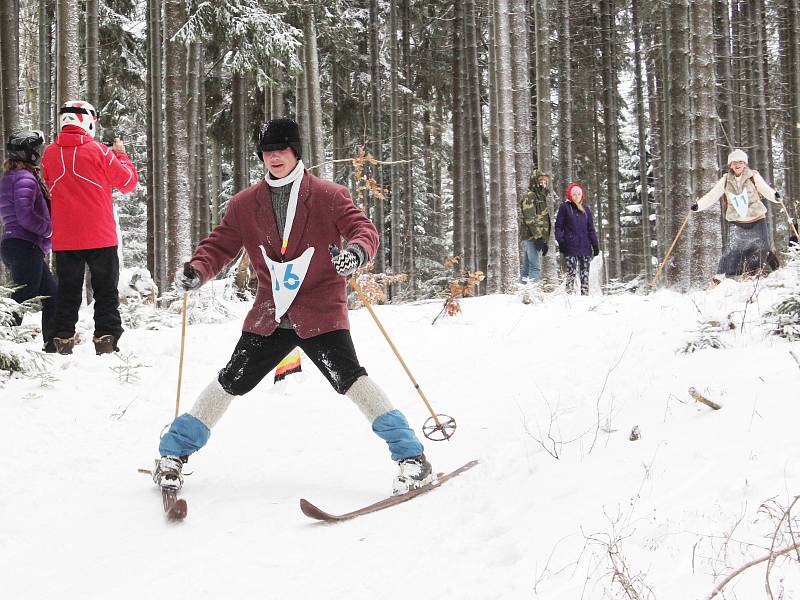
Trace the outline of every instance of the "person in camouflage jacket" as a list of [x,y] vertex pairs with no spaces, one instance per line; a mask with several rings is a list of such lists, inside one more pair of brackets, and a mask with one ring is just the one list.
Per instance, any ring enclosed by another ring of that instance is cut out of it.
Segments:
[[530,176],[529,190],[522,198],[520,204],[521,218],[520,231],[522,243],[522,278],[536,281],[540,281],[541,265],[541,257],[547,254],[548,248],[548,241],[551,231],[551,220],[549,208],[552,193],[549,175],[536,168]]

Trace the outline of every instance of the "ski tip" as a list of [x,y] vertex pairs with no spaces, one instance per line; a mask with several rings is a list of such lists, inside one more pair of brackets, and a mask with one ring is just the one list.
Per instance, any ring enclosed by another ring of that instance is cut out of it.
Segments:
[[169,509],[166,514],[168,521],[182,521],[187,515],[188,511],[188,507],[185,499],[178,499]]
[[324,520],[323,513],[320,509],[305,499],[301,498],[300,501],[300,506],[302,513],[311,518],[320,520]]

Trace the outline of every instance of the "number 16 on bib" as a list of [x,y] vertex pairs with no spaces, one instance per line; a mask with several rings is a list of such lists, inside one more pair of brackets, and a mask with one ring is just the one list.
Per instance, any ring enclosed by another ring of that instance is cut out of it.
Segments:
[[288,310],[295,298],[303,282],[309,267],[315,248],[310,246],[298,258],[285,262],[278,262],[269,258],[262,244],[260,250],[271,275],[272,283],[272,291],[275,308],[275,322],[280,322],[281,318]]

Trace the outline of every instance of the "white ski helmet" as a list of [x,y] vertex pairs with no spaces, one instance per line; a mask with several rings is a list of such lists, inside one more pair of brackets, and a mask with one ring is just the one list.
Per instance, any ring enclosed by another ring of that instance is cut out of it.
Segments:
[[62,128],[67,125],[75,125],[85,130],[87,134],[94,138],[97,126],[98,113],[94,106],[87,102],[78,100],[80,101],[68,101],[64,103],[59,112],[60,127]]

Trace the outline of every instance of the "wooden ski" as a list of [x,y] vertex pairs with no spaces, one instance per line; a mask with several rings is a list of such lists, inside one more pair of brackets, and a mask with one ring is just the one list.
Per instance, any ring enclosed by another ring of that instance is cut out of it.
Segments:
[[439,474],[434,481],[426,485],[403,494],[389,497],[357,510],[339,515],[330,514],[320,509],[305,499],[300,499],[300,506],[303,513],[310,518],[331,523],[352,519],[367,514],[375,512],[403,503],[437,488],[450,479],[457,476],[478,464],[478,460],[474,460],[447,474]]

